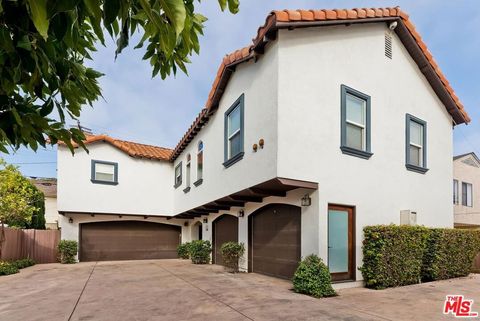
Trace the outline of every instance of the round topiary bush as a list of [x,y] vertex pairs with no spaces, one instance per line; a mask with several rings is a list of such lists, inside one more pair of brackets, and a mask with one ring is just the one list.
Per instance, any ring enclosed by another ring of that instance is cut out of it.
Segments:
[[61,240],[58,245],[58,249],[60,256],[60,260],[62,264],[69,264],[76,263],[76,261],[75,257],[77,254],[78,250],[78,246],[76,241],[72,240]]
[[190,257],[190,251],[189,246],[190,248],[190,242],[185,243],[181,244],[177,247],[177,253],[179,258],[184,259],[189,259]]
[[210,263],[210,255],[212,251],[212,247],[210,241],[200,240],[196,240],[191,242],[189,246],[189,250],[190,256],[192,263],[197,264],[206,264]]
[[244,244],[235,242],[227,242],[222,244],[220,251],[222,256],[224,267],[229,271],[233,273],[238,272],[238,265],[239,260],[243,255],[245,251]]
[[327,267],[317,255],[310,255],[301,261],[294,275],[293,280],[294,291],[300,293],[309,295],[317,298],[335,296],[337,295],[331,285],[331,278],[330,273]]

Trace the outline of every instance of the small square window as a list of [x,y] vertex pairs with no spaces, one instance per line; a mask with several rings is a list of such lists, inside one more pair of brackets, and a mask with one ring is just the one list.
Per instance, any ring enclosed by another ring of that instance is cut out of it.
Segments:
[[91,180],[93,183],[102,184],[114,185],[118,184],[118,163],[95,160],[92,160]]

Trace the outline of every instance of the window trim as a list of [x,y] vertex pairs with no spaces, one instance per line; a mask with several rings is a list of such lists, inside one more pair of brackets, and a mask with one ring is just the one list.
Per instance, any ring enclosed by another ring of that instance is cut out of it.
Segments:
[[185,173],[186,177],[186,187],[183,191],[185,192],[183,193],[188,193],[190,191],[191,177],[191,154],[188,154],[186,159],[186,169]]
[[[175,166],[174,175],[174,188],[177,188],[182,185],[183,180],[182,165],[182,161]],[[177,169],[181,170],[180,171],[180,176],[179,174],[180,180],[177,184]]]
[[[365,159],[369,159],[373,154],[371,151],[371,97],[363,93],[343,84],[341,86],[341,144],[340,148],[343,154],[354,156]],[[349,94],[365,101],[365,125],[363,126],[365,131],[365,150],[361,150],[347,146],[346,142],[347,138],[347,123],[351,123],[355,126],[360,127],[359,124],[352,122],[348,122],[346,118],[346,102],[347,94]]]
[[[226,169],[242,159],[244,155],[244,94],[241,94],[239,98],[235,101],[225,113],[224,116],[224,160],[223,165]],[[240,128],[236,132],[231,135],[228,135],[228,123],[229,115],[238,107],[240,110]],[[240,152],[233,156],[229,157],[229,146],[230,138],[237,134],[239,130],[241,148]]]
[[[424,174],[429,170],[427,166],[427,122],[412,115],[407,113],[406,115],[405,128],[405,157],[406,155],[405,161],[405,165],[407,170],[419,173]],[[422,125],[423,129],[423,135],[422,158],[423,162],[422,166],[418,166],[410,163],[410,121],[416,122],[418,124]]]
[[[204,159],[204,144],[202,140],[200,140],[197,144],[197,148],[196,159],[197,163],[195,164],[197,165],[196,168],[197,169],[196,176],[197,180],[193,183],[195,186],[199,186],[203,181],[203,177]],[[199,175],[199,166],[200,162],[198,161],[200,153],[202,156],[202,166],[201,175]],[[202,147],[200,148],[200,143]]]
[[[118,185],[118,163],[114,162],[91,159],[91,182],[95,184],[112,185]],[[107,181],[96,179],[96,164],[113,165],[114,167],[114,181]]]
[[455,179],[453,179],[453,204],[455,205],[459,205],[459,180]]
[[[473,185],[472,183],[464,182],[462,181],[462,200],[461,205],[467,207],[473,207]],[[463,192],[464,188],[463,187],[468,185],[471,186],[471,205],[468,205],[468,189],[466,189],[466,194],[467,196],[465,200],[465,205],[464,202]]]

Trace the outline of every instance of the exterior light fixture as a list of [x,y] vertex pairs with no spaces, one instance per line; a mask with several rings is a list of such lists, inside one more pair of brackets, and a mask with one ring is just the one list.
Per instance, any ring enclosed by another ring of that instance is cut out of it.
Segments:
[[189,225],[188,221],[185,221],[184,224],[185,227],[188,227]]
[[259,145],[262,150],[264,147],[265,142],[263,138],[262,137],[259,141]]
[[206,223],[204,224],[208,223],[208,219],[206,218],[204,218],[203,221],[203,223]]
[[238,212],[238,217],[242,218],[243,216],[244,218],[245,213],[243,209]]
[[301,201],[301,205],[304,206],[310,206],[311,204],[311,199],[309,195],[307,194],[304,195],[306,196],[302,197]]
[[73,223],[73,220],[70,216],[69,221],[69,223]]

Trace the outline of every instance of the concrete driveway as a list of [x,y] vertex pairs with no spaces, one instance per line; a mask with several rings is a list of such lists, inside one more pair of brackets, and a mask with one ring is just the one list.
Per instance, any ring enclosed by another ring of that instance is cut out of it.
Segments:
[[291,292],[291,282],[254,274],[226,274],[221,267],[212,265],[196,266],[187,261],[175,260],[153,260],[149,261],[136,261],[85,263],[70,265],[50,264],[38,265],[23,270],[18,274],[0,277],[0,320],[50,320],[238,320],[422,320],[455,319],[441,314],[446,294],[463,294],[466,298],[475,300],[474,310],[480,312],[480,275],[452,280],[378,291],[361,288],[339,290],[340,296],[326,299],[315,299]]

